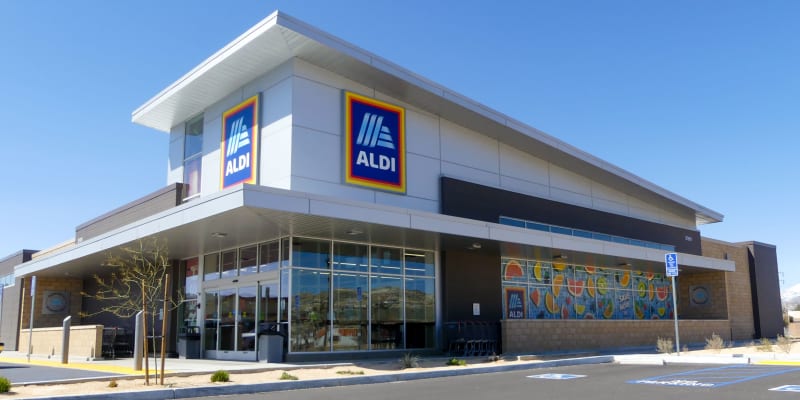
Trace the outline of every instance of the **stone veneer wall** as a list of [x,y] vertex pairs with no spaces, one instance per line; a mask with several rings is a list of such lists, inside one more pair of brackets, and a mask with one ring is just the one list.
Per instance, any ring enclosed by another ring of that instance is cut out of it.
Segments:
[[[591,350],[641,346],[651,346],[655,350],[658,337],[674,339],[674,322],[670,320],[647,321],[617,320],[600,321],[591,320],[501,320],[503,354],[537,353],[559,351]],[[679,320],[680,345],[692,343],[705,343],[705,339],[716,333],[726,341],[730,340],[729,320]]]
[[[81,292],[83,288],[83,281],[80,279],[68,278],[52,278],[38,277],[37,281],[33,328],[57,327],[61,327],[64,319],[68,316],[72,316],[72,324],[77,325],[81,323],[80,313],[82,302]],[[65,292],[69,293],[69,313],[53,314],[42,314],[45,301],[45,291]],[[30,322],[30,297],[29,292],[31,285],[31,277],[23,278],[25,288],[20,307],[21,318],[20,319],[20,330],[27,330]]]
[[[31,332],[27,329],[20,330],[19,351],[27,354],[28,348],[28,341],[30,336],[32,345],[30,348],[31,354],[42,355],[53,357],[57,360],[61,360],[63,332],[63,326],[48,328],[39,328],[35,329]],[[69,345],[69,356],[85,358],[88,360],[93,360],[101,357],[103,325],[94,325],[76,326],[72,325],[70,330]]]
[[[714,272],[694,273],[683,273],[677,278],[678,302],[679,317],[686,319],[728,319],[727,304],[727,289],[725,272],[719,271]],[[690,300],[691,290],[695,286],[704,286],[708,291],[710,298],[706,304],[702,305],[693,305]]]
[[728,317],[730,321],[730,336],[735,340],[753,340],[755,333],[752,296],[749,267],[748,250],[746,246],[704,238],[702,238],[702,256],[724,259],[727,253],[727,259],[735,262],[735,272],[725,272],[725,277]]

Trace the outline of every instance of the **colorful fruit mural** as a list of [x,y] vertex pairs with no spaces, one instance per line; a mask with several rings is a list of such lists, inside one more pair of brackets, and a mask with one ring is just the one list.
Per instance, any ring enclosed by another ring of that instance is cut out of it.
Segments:
[[[633,319],[637,320],[670,318],[673,313],[670,280],[661,273],[590,266],[585,266],[520,259],[502,259],[501,272],[504,288],[514,288],[527,290],[525,313],[525,319]],[[509,307],[504,301],[504,312]]]

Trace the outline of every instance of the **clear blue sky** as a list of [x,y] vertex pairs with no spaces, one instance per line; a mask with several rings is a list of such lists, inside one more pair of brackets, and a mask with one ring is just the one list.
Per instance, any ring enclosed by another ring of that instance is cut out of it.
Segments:
[[281,10],[619,166],[726,216],[724,222],[700,228],[703,235],[729,241],[756,240],[776,245],[786,287],[799,282],[800,235],[798,205],[800,130],[800,7],[799,1],[491,1],[162,1],[0,1],[0,130],[5,158],[0,176],[4,188],[0,197],[0,258],[24,248],[42,249],[72,238],[75,226],[166,185],[168,135],[131,124],[130,112],[275,9]]

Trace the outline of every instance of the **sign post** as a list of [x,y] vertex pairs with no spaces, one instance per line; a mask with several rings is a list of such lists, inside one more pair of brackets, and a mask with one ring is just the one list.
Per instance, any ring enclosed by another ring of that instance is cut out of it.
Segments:
[[34,312],[35,303],[36,283],[36,276],[32,276],[31,281],[30,293],[31,301],[31,305],[29,319],[29,333],[28,344],[27,361],[30,362],[30,358],[32,350],[32,335]]
[[680,346],[678,322],[677,301],[677,294],[676,290],[675,277],[678,276],[678,262],[677,253],[667,253],[665,255],[666,275],[671,277],[673,304],[674,328],[675,326],[676,352],[679,357],[680,355]]

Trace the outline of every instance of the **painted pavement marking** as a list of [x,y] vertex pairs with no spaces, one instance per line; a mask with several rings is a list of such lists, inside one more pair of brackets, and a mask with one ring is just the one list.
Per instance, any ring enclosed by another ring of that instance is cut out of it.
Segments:
[[586,375],[565,374],[555,373],[548,373],[546,374],[542,374],[526,376],[528,378],[540,379],[561,380],[565,380],[586,377]]
[[800,385],[785,385],[781,386],[769,389],[770,391],[774,391],[795,392],[800,392]]
[[693,387],[715,388],[795,371],[799,368],[779,368],[762,366],[732,365],[726,366],[689,371],[685,372],[653,377],[629,381],[626,383],[637,384],[646,384],[668,386]]

